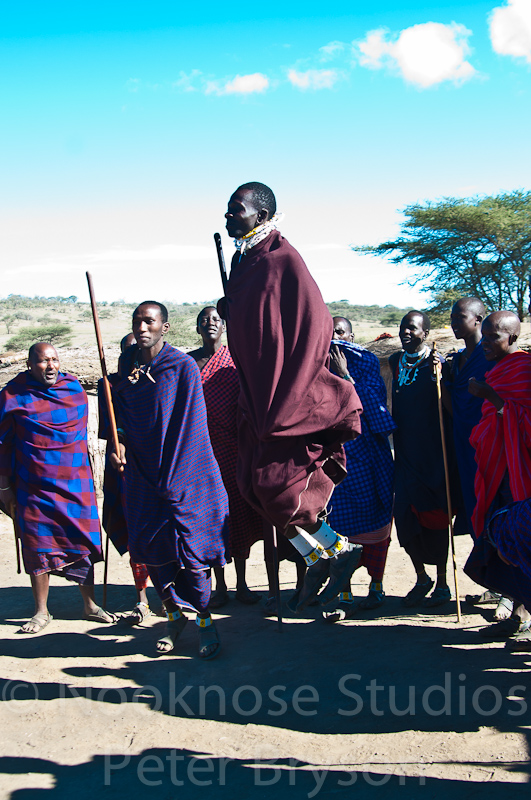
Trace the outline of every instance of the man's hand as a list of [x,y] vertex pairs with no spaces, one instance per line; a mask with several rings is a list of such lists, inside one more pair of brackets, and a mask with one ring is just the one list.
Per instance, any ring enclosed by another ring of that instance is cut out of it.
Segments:
[[432,350],[429,357],[429,361],[432,373],[435,376],[439,375],[440,378],[442,372],[440,356],[436,350]]
[[125,457],[126,449],[124,444],[120,442],[120,452],[119,457],[115,451],[112,452],[109,459],[110,463],[114,469],[122,471],[127,462]]
[[491,402],[498,411],[504,406],[504,401],[490,385],[483,381],[478,381],[474,378],[469,379],[468,392],[475,396]]
[[337,345],[332,345],[330,351],[330,365],[333,372],[340,377],[344,377],[348,375],[348,366],[346,357]]

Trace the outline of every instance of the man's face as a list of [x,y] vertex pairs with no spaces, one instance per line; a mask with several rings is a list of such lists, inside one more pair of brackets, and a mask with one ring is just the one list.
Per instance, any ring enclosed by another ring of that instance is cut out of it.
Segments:
[[465,304],[458,302],[452,307],[451,318],[451,326],[455,336],[458,339],[465,339],[473,334],[477,328],[479,323],[478,316]]
[[141,349],[150,349],[156,346],[163,336],[169,330],[169,323],[162,322],[161,312],[158,306],[146,304],[138,307],[133,316],[132,328],[135,339]]
[[224,329],[223,321],[215,308],[208,308],[199,319],[197,330],[205,343],[214,343],[220,339]]
[[400,326],[399,336],[404,350],[410,354],[418,352],[422,349],[428,334],[423,328],[423,322],[421,316],[414,314],[408,314],[403,319]]
[[513,336],[507,331],[499,327],[498,324],[485,320],[482,326],[482,346],[486,360],[497,362],[509,353],[509,349],[513,343]]
[[35,348],[31,358],[27,362],[28,369],[33,378],[39,382],[47,386],[52,386],[56,382],[60,366],[58,355],[54,347],[50,345],[42,345]]
[[346,322],[343,318],[339,317],[334,317],[333,320],[334,329],[332,338],[351,342],[351,333]]
[[259,224],[263,222],[267,219],[267,213],[256,208],[252,190],[237,190],[231,197],[228,204],[228,209],[225,215],[227,232],[231,238],[241,238],[249,233]]

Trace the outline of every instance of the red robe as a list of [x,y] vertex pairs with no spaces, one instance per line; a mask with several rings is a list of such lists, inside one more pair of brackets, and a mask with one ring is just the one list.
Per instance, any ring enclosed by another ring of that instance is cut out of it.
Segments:
[[240,490],[247,501],[274,525],[283,530],[290,524],[302,525],[316,521],[317,516],[326,506],[334,487],[346,474],[342,443],[360,434],[361,403],[351,384],[332,374],[327,367],[333,326],[331,316],[316,284],[299,254],[276,230],[242,256],[235,253],[225,297],[219,304],[220,315],[227,321],[229,347],[239,375],[241,390],[239,401],[237,479]]
[[476,536],[481,535],[485,526],[486,516],[507,470],[509,474],[511,492],[515,501],[531,498],[531,354],[521,351],[507,355],[486,374],[485,381],[504,399],[503,415],[499,415],[491,401],[485,400],[482,406],[482,418],[472,431],[470,442],[476,450],[477,469],[475,483],[476,505],[473,516],[473,523]]

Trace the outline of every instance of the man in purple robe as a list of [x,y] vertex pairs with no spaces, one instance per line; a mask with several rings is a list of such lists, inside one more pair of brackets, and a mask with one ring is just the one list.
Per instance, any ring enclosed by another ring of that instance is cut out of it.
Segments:
[[208,608],[211,592],[210,567],[224,566],[228,523],[228,502],[218,465],[215,459],[208,434],[207,417],[200,372],[195,361],[186,354],[168,345],[163,338],[169,327],[167,309],[157,301],[147,301],[138,306],[133,315],[133,330],[138,347],[132,346],[121,355],[119,371],[121,378],[112,388],[119,423],[120,457],[113,453],[110,458],[114,467],[123,466],[124,509],[127,523],[129,552],[134,562],[147,565],[151,580],[165,607],[168,619],[166,636],[157,642],[157,653],[165,653],[172,650],[187,621],[182,611],[183,606],[195,611],[200,640],[200,657],[207,659],[215,657],[219,650],[219,639]]
[[100,524],[87,448],[88,401],[79,381],[72,375],[60,372],[59,354],[51,344],[39,341],[30,348],[26,372],[21,373],[8,383],[0,393],[0,497],[3,506],[13,518],[22,543],[22,554],[25,571],[30,575],[35,605],[35,615],[19,629],[23,634],[35,634],[44,629],[53,618],[47,607],[50,573],[78,583],[83,598],[85,619],[106,623],[117,621],[116,616],[97,606],[94,597],[94,564],[102,560]]
[[225,295],[217,308],[227,325],[229,347],[240,378],[237,481],[243,497],[292,542],[309,566],[297,609],[301,610],[314,598],[329,577],[329,583],[319,599],[324,603],[330,602],[348,582],[359,561],[362,549],[331,529],[324,520],[326,506],[335,486],[346,475],[343,443],[359,435],[362,406],[353,387],[327,369],[333,322],[318,288],[299,254],[276,229],[278,218],[274,193],[262,183],[250,183],[240,186],[229,200],[225,227],[237,246]]

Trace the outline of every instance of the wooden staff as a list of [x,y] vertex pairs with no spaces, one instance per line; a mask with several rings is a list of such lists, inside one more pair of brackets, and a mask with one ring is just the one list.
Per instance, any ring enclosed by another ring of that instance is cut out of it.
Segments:
[[14,531],[16,552],[17,568],[17,574],[21,575],[21,542],[19,528],[17,523],[15,517],[13,517],[13,525]]
[[[86,274],[97,343],[103,381],[104,395],[108,413],[114,447],[117,457],[120,458],[120,446],[112,400],[111,389],[107,371],[102,341],[101,332],[92,279],[90,274],[87,270]],[[105,609],[107,598],[108,559],[109,557],[109,535],[106,531],[105,559],[104,564],[103,606]],[[118,471],[123,472],[123,465],[121,465]]]
[[[443,458],[445,477],[448,518],[449,537],[450,541],[453,566],[457,611],[457,622],[461,624],[461,614],[456,557],[452,516],[452,509],[450,485],[448,461],[445,437],[442,400],[440,371],[437,367],[435,371],[436,380],[439,418]],[[438,349],[434,340],[432,353],[436,353]]]
[[225,294],[228,281],[227,273],[226,268],[222,246],[220,233],[215,233],[214,238],[217,254],[222,284],[224,294]]

